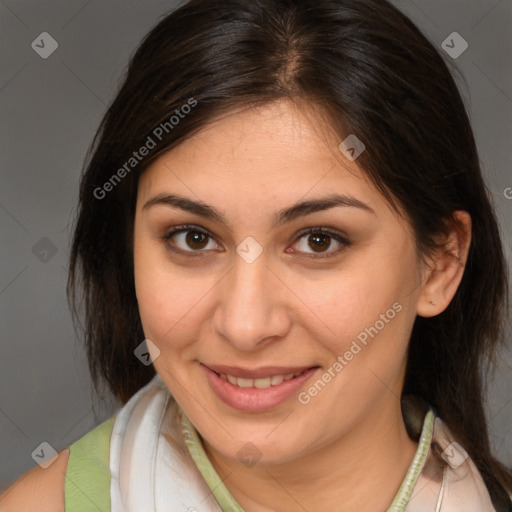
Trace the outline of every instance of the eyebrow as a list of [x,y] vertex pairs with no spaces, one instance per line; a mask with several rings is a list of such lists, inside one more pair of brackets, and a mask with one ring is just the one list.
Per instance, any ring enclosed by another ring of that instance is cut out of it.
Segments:
[[[333,194],[325,197],[298,202],[284,209],[278,211],[274,216],[272,227],[273,228],[307,215],[317,212],[323,211],[337,207],[352,207],[364,210],[376,216],[375,210],[365,203],[351,196],[346,195]],[[156,205],[161,205],[178,208],[196,215],[209,219],[214,220],[229,228],[229,223],[224,218],[221,213],[212,206],[208,205],[201,201],[196,201],[185,197],[172,194],[160,194],[144,203],[143,210]]]

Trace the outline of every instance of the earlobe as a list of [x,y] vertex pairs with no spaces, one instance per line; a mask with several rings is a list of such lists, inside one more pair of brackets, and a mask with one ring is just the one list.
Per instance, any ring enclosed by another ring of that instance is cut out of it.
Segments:
[[462,279],[469,251],[471,239],[471,218],[468,212],[462,211],[454,211],[450,224],[450,230],[445,242],[439,250],[429,258],[429,264],[426,268],[421,292],[418,298],[417,314],[424,317],[436,316],[446,309],[453,298]]

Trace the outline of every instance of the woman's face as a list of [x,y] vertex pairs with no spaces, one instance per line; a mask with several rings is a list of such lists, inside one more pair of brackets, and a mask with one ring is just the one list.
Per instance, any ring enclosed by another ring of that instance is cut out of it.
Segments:
[[[140,178],[133,240],[136,290],[145,335],[160,351],[153,351],[155,369],[211,449],[228,458],[243,461],[252,454],[263,463],[280,463],[311,454],[357,431],[371,434],[371,429],[397,419],[405,367],[407,346],[420,292],[421,273],[410,225],[398,216],[358,167],[337,149],[341,140],[332,139],[290,104],[283,102],[227,116],[211,125],[155,161]],[[188,225],[182,232],[170,233],[184,225]]]

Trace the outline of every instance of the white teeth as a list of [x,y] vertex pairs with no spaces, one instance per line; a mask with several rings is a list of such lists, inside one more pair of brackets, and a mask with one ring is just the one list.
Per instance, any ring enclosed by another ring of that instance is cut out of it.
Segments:
[[244,388],[249,388],[254,387],[258,389],[266,389],[272,386],[275,386],[280,384],[284,381],[290,380],[295,377],[299,376],[304,372],[297,372],[284,375],[277,375],[270,377],[261,378],[253,379],[241,378],[229,375],[224,374],[220,374],[221,379],[229,381],[232,384],[239,387]]
[[246,388],[253,387],[254,381],[253,379],[238,378],[237,380],[237,384],[239,387]]
[[262,378],[254,379],[254,387],[255,387],[259,389],[263,389],[271,387],[271,378],[269,377],[265,377],[267,378]]
[[271,385],[278,385],[282,383],[284,379],[285,378],[281,375],[271,376]]

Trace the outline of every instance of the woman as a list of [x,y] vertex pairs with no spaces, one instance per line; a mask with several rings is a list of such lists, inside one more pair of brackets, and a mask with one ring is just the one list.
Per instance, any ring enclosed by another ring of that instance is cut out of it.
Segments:
[[69,288],[75,307],[83,296],[86,317],[85,332],[91,371],[98,388],[102,378],[124,405],[116,414],[65,450],[45,472],[5,496],[2,510],[28,509],[27,486],[43,485],[52,510],[293,511],[511,511],[512,472],[491,455],[483,402],[484,367],[498,351],[507,297],[505,266],[497,225],[483,182],[472,131],[457,87],[438,52],[403,14],[383,0],[221,0],[192,0],[162,20],[147,36],[133,58],[122,87],[102,122],[81,183],[79,212],[72,249]]

